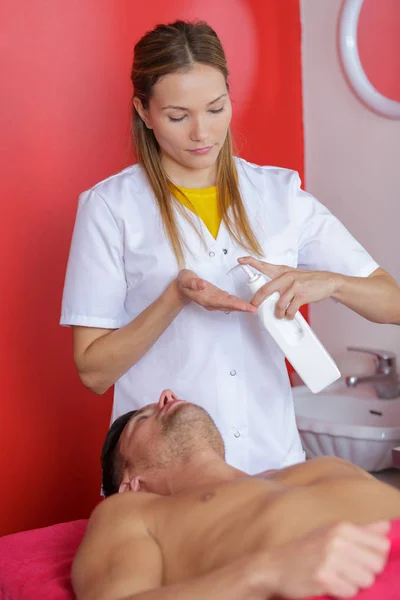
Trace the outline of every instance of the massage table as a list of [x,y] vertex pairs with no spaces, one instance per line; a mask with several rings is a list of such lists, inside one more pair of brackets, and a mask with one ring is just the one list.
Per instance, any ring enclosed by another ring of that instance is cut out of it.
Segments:
[[[74,595],[71,587],[70,572],[73,558],[80,543],[87,525],[87,520],[79,520],[6,536],[0,539],[0,600],[74,600]],[[384,571],[377,579],[372,588],[362,591],[356,596],[357,600],[400,600],[400,519],[393,523],[390,535],[392,546],[388,563]]]

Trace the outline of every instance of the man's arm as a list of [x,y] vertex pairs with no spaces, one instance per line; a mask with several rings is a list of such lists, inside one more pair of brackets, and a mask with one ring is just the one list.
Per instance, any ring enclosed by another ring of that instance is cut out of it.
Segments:
[[122,504],[104,502],[95,512],[73,565],[72,580],[77,600],[205,600],[268,600],[278,595],[288,598],[304,598],[329,594],[339,598],[348,597],[373,584],[376,575],[383,570],[389,552],[389,542],[386,537],[389,524],[383,523],[361,527],[348,524],[337,525],[317,531],[283,546],[266,551],[248,555],[205,575],[163,587],[163,563],[160,548],[146,530],[140,518],[124,518]]
[[149,534],[140,516],[142,499],[138,499],[138,505],[134,515],[130,495],[124,493],[125,499],[120,496],[113,497],[99,505],[91,517],[85,537],[79,549],[72,568],[72,583],[77,600],[202,600],[266,600],[269,596],[262,594],[259,588],[268,589],[265,581],[261,587],[252,565],[252,558],[244,557],[227,566],[200,577],[171,585],[163,586],[163,561],[160,549],[157,543]]

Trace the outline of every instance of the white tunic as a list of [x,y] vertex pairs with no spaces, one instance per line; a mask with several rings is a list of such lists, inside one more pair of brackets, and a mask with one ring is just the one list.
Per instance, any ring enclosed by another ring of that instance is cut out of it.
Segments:
[[[207,311],[191,302],[180,313],[144,357],[116,382],[112,420],[127,411],[156,402],[163,388],[171,388],[179,397],[200,405],[210,413],[221,432],[226,446],[226,458],[229,463],[251,474],[268,469],[278,468],[305,460],[296,425],[290,385],[283,354],[255,315],[235,312]],[[96,185],[80,197],[67,271],[62,306],[61,324],[116,329],[130,322],[159,297],[178,272],[177,262],[165,235],[155,199],[142,168],[134,165]],[[326,270],[354,276],[368,276],[379,266],[332,214],[312,196],[300,189],[300,179],[296,172],[280,168],[258,166],[236,158],[240,188],[252,228],[261,244],[266,261],[305,269]],[[190,250],[185,253],[186,266],[208,281],[229,292],[245,299],[251,299],[244,274],[239,270],[228,276],[227,271],[237,264],[237,258],[248,253],[233,242],[222,222],[216,240],[199,219],[193,216],[204,237],[205,245],[177,210],[177,218]]]

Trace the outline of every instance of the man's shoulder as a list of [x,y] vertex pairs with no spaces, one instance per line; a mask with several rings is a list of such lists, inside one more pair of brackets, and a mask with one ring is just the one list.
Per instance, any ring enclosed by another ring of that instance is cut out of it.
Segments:
[[145,512],[149,505],[154,499],[156,495],[144,492],[138,493],[131,493],[128,492],[115,494],[101,501],[93,511],[89,520],[88,529],[108,527],[112,523],[115,527],[129,525],[133,529],[138,529],[143,525]]
[[[161,571],[162,561],[159,548],[147,524],[144,507],[152,500],[153,494],[127,492],[114,495],[100,502],[91,515],[85,535],[74,559],[72,570],[73,587],[78,598],[90,598],[133,597],[136,591],[141,591],[140,587],[144,577],[146,583],[156,581],[156,588],[161,582]],[[110,590],[118,590],[110,595]],[[125,588],[129,591],[121,593]]]

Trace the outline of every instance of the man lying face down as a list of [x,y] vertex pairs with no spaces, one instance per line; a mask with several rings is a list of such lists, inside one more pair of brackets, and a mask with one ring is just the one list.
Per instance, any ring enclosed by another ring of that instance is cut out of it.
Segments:
[[301,598],[326,594],[345,599],[371,585],[386,563],[389,547],[387,536],[390,520],[400,516],[400,493],[357,467],[340,459],[324,457],[286,468],[265,477],[251,477],[225,463],[222,438],[208,413],[198,406],[178,399],[170,390],[162,392],[159,402],[122,416],[114,422],[107,435],[102,451],[103,489],[106,497],[92,513],[85,536],[74,561],[72,578],[77,600],[264,600],[277,597]]

